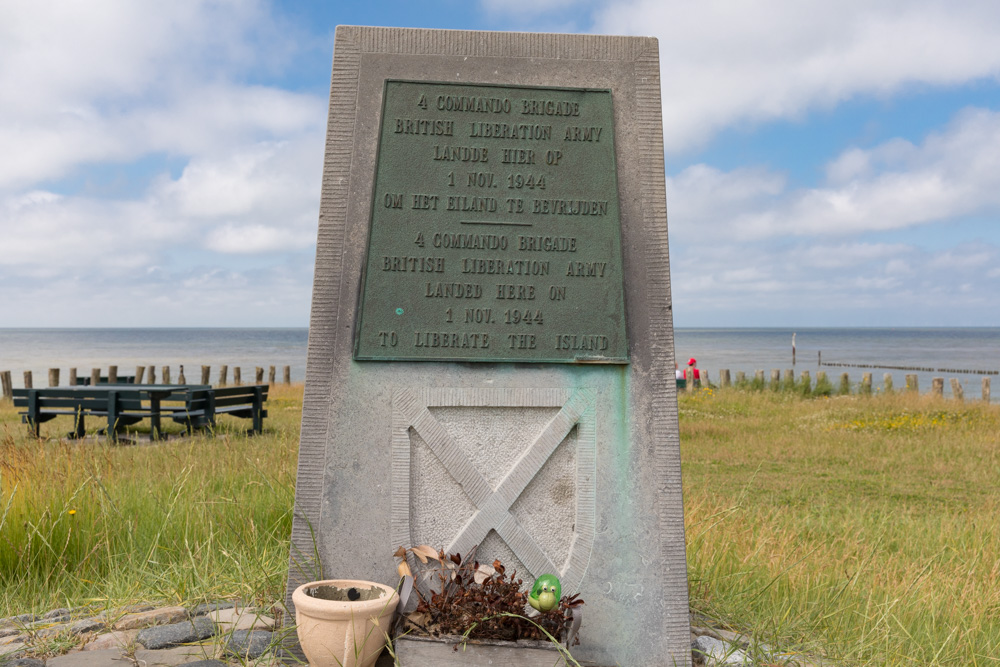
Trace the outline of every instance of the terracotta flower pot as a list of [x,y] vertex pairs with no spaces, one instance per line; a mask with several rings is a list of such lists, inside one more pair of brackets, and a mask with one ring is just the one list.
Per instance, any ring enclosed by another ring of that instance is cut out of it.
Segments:
[[398,596],[393,588],[375,582],[356,580],[325,580],[305,584],[294,590],[292,598],[296,613],[297,632],[300,644],[310,664],[315,667],[372,667],[386,643],[392,617],[398,602]]

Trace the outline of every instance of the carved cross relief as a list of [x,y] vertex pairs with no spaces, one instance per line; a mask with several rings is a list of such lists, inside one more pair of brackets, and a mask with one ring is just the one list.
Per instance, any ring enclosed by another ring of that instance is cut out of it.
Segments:
[[[596,445],[594,391],[587,389],[521,389],[424,389],[396,390],[393,399],[392,466],[392,527],[394,544],[411,547],[421,538],[449,553],[467,553],[470,548],[487,542],[493,531],[528,571],[521,579],[546,573],[559,574],[565,592],[575,592],[587,569],[594,538],[596,514]],[[430,478],[434,497],[451,498],[442,504],[420,502],[429,492],[419,486]],[[527,432],[513,429],[521,413],[537,417]],[[486,475],[482,449],[485,438],[496,451]],[[446,414],[468,413],[459,427],[444,423]],[[496,555],[479,551],[479,560],[487,562]],[[549,515],[567,517],[566,521],[549,520]],[[435,468],[437,478],[422,472]],[[426,516],[427,512],[451,516]],[[422,534],[414,534],[418,523]],[[506,437],[508,431],[519,435]]]

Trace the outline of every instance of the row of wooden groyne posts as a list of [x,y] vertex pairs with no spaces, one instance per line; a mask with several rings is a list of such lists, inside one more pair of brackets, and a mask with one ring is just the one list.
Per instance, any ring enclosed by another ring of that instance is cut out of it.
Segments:
[[[102,375],[102,368],[91,368],[89,377],[80,375],[77,368],[69,368],[68,385],[73,386],[84,384],[90,385],[123,383],[157,385],[156,366],[136,366],[135,374],[131,376],[120,374],[118,366],[112,365],[107,368],[107,375]],[[3,398],[11,399],[14,394],[11,371],[0,371],[0,386]],[[61,368],[49,368],[48,373],[48,387],[60,386]],[[227,386],[229,382],[229,365],[220,365],[216,386]],[[211,366],[201,365],[200,385],[211,385]],[[166,385],[172,384],[171,366],[161,366],[161,384]],[[235,365],[232,369],[232,385],[242,385],[241,367]],[[34,381],[32,371],[24,371],[24,388],[29,389],[34,388]],[[264,384],[265,368],[258,366],[255,370],[255,384]],[[267,368],[268,384],[272,385],[276,384],[276,366],[272,365]],[[291,384],[291,367],[287,365],[283,367],[282,380],[283,384]],[[183,365],[180,365],[176,384],[187,384]]]
[[[769,382],[765,380],[765,371],[757,369],[752,380],[748,380],[745,371],[738,371],[735,376],[735,386],[745,386],[751,382],[756,386],[777,388],[782,386],[782,372],[779,368],[771,370]],[[807,388],[812,386],[810,371],[802,371],[797,383],[794,379],[794,369],[784,370],[785,383],[795,383],[796,388]],[[873,393],[873,373],[864,372],[858,389],[859,393]],[[991,396],[991,377],[983,376],[981,384],[981,399],[989,404]],[[958,379],[950,378],[950,385],[953,397],[959,400],[964,400],[964,388]],[[919,392],[918,374],[905,374],[906,391]],[[931,393],[936,396],[943,397],[944,389],[944,378],[934,377],[931,384]],[[719,371],[719,387],[729,387],[734,384],[729,368]],[[894,390],[892,373],[884,373],[883,378],[883,388],[886,393]],[[825,371],[817,371],[816,376],[817,386],[829,381]],[[849,373],[845,372],[840,375],[840,386],[850,386]],[[684,386],[684,390],[692,390],[700,383],[687,381]],[[708,372],[699,368],[699,374],[711,384]],[[690,370],[685,374],[690,376]]]

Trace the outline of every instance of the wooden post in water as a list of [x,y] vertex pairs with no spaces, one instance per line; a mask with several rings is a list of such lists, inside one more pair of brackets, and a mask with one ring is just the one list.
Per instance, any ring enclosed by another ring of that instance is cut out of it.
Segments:
[[69,368],[68,382],[69,386],[76,386],[78,382],[77,368],[73,367]]
[[264,375],[264,371],[263,367],[255,367],[255,384],[263,384]]
[[49,387],[59,387],[60,368],[50,368],[48,372],[48,377]]
[[796,339],[796,335],[793,331],[792,340],[792,364],[794,368],[796,361],[796,345],[795,341]]
[[91,386],[97,386],[100,382],[101,372],[101,368],[92,368],[91,373],[90,382]]
[[822,367],[821,353],[822,355],[821,351],[822,350],[818,351],[818,367]]
[[960,401],[964,401],[964,389],[960,381],[956,378],[951,378],[950,381],[952,393],[954,398]]
[[2,389],[2,395],[4,399],[12,399],[13,395],[13,391],[11,373],[10,371],[0,372],[0,389]]
[[885,373],[883,377],[884,389],[885,393],[893,393],[893,378],[891,373]]
[[269,366],[268,381],[268,385],[274,385],[276,378],[276,369],[274,365]]
[[[991,388],[990,386],[991,382],[989,377],[982,377],[982,400],[987,403],[990,403],[991,397]],[[9,377],[8,380],[9,383]]]
[[161,368],[162,384],[167,385],[171,384],[171,375],[170,370],[171,372],[170,366],[164,366]]
[[730,370],[728,369],[722,369],[720,372],[720,387],[730,387],[731,383]]
[[139,385],[143,384],[144,377],[146,368],[145,366],[137,366],[135,372],[135,384]]
[[33,388],[33,382],[32,371],[24,371],[24,388],[29,389]]
[[182,385],[187,384],[185,375],[183,365],[179,365],[179,369],[178,384]]
[[210,366],[202,365],[201,368],[201,385],[210,385]]
[[861,393],[866,394],[872,394],[872,372],[866,372],[862,374],[861,389]]
[[287,385],[291,384],[291,369],[290,365],[285,365],[283,369],[283,382]]
[[237,386],[241,385],[241,367],[237,366],[233,370],[233,384]]
[[934,396],[941,397],[943,396],[944,379],[940,377],[932,378],[932,393]]
[[108,380],[109,384],[117,384],[118,380],[118,372],[117,374],[118,367],[115,365],[110,365],[108,373]]
[[909,392],[919,392],[918,381],[918,376],[915,374],[906,374],[905,378],[906,386],[906,390]]

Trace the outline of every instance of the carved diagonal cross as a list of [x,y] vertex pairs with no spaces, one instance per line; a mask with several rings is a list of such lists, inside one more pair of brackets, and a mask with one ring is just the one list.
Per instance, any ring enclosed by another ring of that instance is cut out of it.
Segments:
[[551,561],[531,535],[519,524],[509,510],[512,505],[576,424],[587,407],[587,399],[579,393],[574,393],[520,457],[494,491],[426,406],[422,407],[411,423],[438,459],[463,489],[477,509],[473,515],[445,551],[463,553],[483,541],[491,529],[495,530],[532,573],[558,572],[559,568]]

